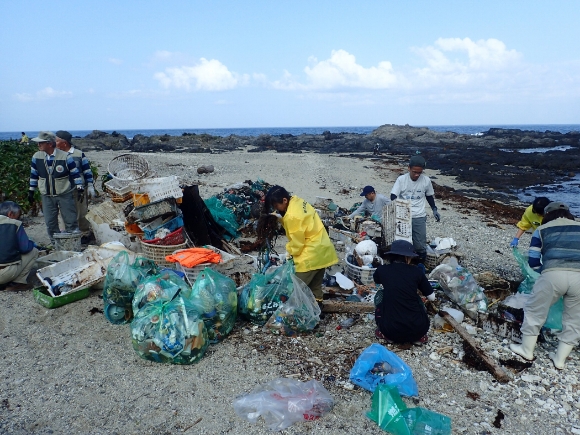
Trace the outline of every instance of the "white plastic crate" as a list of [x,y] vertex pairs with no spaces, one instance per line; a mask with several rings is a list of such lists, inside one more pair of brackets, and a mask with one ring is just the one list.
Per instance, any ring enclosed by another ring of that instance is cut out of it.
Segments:
[[411,201],[409,200],[396,199],[382,208],[382,232],[385,246],[390,246],[394,240],[405,240],[412,243],[412,228],[411,205]]
[[145,193],[148,195],[150,202],[154,202],[163,199],[172,197],[177,199],[183,197],[183,193],[179,185],[179,182],[177,176],[168,176],[170,177],[148,178],[134,182],[130,185],[134,193]]
[[82,255],[78,252],[74,251],[56,251],[51,253],[44,256],[39,256],[36,261],[37,269],[41,269],[60,262],[68,259],[77,255]]
[[124,196],[131,193],[130,181],[125,181],[114,178],[104,183],[107,190],[108,190],[114,194],[120,196]]
[[[348,262],[348,253],[345,257],[346,273],[349,278],[354,281],[360,281],[364,285],[372,284],[374,281],[373,275],[377,268],[361,267]],[[381,264],[384,262],[379,258]]]
[[[228,253],[210,245],[207,245],[202,247],[205,248],[210,249],[221,255],[222,260],[219,264],[211,263],[203,263],[199,265],[195,266],[191,268],[185,267],[178,263],[176,263],[178,269],[185,273],[187,279],[191,285],[193,285],[198,275],[204,268],[208,267],[211,269],[215,269],[219,265],[223,265],[238,257]],[[177,253],[185,249],[179,249],[174,252]]]

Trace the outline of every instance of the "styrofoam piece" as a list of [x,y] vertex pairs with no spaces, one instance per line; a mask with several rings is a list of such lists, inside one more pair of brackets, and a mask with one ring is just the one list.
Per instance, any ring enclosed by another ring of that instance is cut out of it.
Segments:
[[342,288],[346,290],[350,290],[355,287],[354,282],[344,275],[339,272],[334,275],[336,279],[337,284]]
[[80,255],[80,253],[75,251],[56,251],[41,257],[38,257],[36,261],[37,269],[41,269],[43,268],[60,262],[77,255]]
[[463,322],[464,318],[464,314],[462,311],[446,306],[441,308],[441,311],[444,311],[451,315],[455,320],[459,323]]
[[142,251],[139,237],[132,235],[121,229],[117,230],[112,228],[109,224],[105,223],[98,224],[89,220],[93,233],[98,244],[102,244],[115,241],[122,243],[125,247],[134,252],[140,252]]
[[[87,249],[83,252],[75,256],[55,264],[39,269],[36,274],[39,279],[53,297],[58,296],[53,293],[52,287],[57,284],[63,283],[69,287],[67,291],[63,291],[59,296],[77,291],[94,286],[103,281],[106,275],[106,271],[109,263],[119,251],[95,246]],[[136,254],[129,252],[130,261],[134,261]],[[47,280],[48,277],[51,281],[52,285]]]
[[382,218],[382,228],[383,237],[386,246],[390,246],[394,240],[405,240],[412,243],[412,228],[411,205],[411,201],[409,200],[396,199],[383,207]]

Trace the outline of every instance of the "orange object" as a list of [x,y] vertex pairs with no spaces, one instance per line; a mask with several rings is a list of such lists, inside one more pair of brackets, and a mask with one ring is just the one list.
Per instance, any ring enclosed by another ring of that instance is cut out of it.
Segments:
[[125,228],[128,234],[138,235],[142,236],[144,233],[142,229],[136,224],[131,224],[125,223]]
[[172,262],[176,262],[185,267],[190,268],[203,263],[220,263],[222,259],[220,254],[213,251],[213,250],[205,248],[191,248],[166,256],[166,261]]
[[146,205],[150,203],[149,197],[147,193],[133,193],[133,202],[135,207]]

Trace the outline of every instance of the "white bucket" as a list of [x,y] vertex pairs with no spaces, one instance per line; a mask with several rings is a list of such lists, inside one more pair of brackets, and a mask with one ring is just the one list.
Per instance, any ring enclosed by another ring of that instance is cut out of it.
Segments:
[[81,252],[81,241],[82,233],[78,232],[79,233],[57,233],[53,234],[55,249],[58,251],[70,251]]

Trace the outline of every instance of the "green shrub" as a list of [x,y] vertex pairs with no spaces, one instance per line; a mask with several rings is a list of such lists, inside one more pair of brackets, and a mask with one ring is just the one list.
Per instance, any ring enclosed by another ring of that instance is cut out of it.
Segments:
[[[19,204],[25,213],[29,212],[30,206],[27,199],[28,195],[31,161],[32,157],[38,149],[36,143],[26,144],[20,144],[20,142],[15,140],[9,141],[0,141],[0,180],[0,199],[13,201]],[[36,197],[38,198],[38,191]]]

